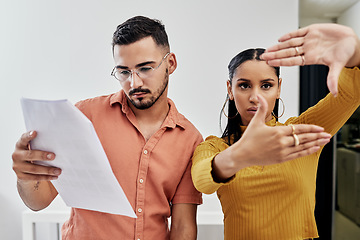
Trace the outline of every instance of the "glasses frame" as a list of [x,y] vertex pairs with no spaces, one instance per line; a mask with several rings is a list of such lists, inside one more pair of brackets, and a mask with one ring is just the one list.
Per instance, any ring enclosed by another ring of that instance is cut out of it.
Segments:
[[[126,70],[130,72],[130,74],[128,78],[124,80],[118,79],[115,75],[116,70],[116,66],[115,66],[112,71],[111,74],[112,77],[113,75],[115,79],[122,83],[123,82],[125,82],[133,77],[133,73],[135,72],[138,76],[140,78],[141,78],[139,74],[140,74],[138,69],[139,69],[145,66],[141,66],[141,67],[131,70]],[[162,59],[158,66],[157,66],[154,68],[150,66],[146,66],[152,69],[152,71],[154,71],[160,67],[162,63],[170,53],[169,51]]]

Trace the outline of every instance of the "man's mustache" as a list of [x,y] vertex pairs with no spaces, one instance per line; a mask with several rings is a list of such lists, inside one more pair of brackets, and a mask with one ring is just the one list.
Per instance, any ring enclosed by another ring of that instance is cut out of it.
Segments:
[[130,96],[134,94],[139,92],[144,93],[150,93],[150,90],[148,89],[136,88],[138,89],[133,89],[129,91],[129,94]]

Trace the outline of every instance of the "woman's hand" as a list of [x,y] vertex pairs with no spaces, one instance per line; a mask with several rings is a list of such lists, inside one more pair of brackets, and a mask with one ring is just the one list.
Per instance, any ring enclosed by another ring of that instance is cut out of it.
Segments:
[[329,66],[329,72],[327,80],[328,87],[331,93],[336,96],[338,91],[337,88],[338,78],[342,69],[344,66],[349,67],[360,66],[360,40],[351,28],[337,24],[313,24],[282,36],[279,40],[278,44],[267,49],[265,53],[261,57],[262,59],[267,61],[269,65],[276,66],[284,66],[305,65],[320,64]]
[[316,152],[324,145],[330,141],[331,135],[324,132],[324,128],[314,125],[301,124],[290,126],[280,126],[270,127],[265,124],[265,118],[268,106],[266,100],[260,95],[258,96],[259,104],[259,108],[239,141],[220,153],[214,158],[213,165],[213,171],[214,177],[220,181],[224,181],[232,176],[238,171],[243,168],[256,165],[268,165],[280,163],[297,158],[309,155]]

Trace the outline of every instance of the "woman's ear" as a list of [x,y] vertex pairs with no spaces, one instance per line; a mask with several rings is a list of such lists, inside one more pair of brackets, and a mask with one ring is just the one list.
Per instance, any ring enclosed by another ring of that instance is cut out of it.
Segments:
[[175,70],[177,67],[177,62],[176,57],[174,53],[169,53],[168,60],[168,64],[169,74],[172,74]]
[[278,89],[277,98],[281,98],[280,97],[281,90],[282,78],[279,78],[279,84]]
[[231,80],[227,80],[227,89],[229,97],[230,100],[234,100],[234,97],[232,91],[232,85],[230,81]]

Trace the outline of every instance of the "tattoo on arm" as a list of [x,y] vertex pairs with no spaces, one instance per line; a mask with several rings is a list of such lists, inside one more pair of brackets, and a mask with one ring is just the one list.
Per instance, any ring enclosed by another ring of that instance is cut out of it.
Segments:
[[39,190],[40,181],[37,181],[35,185],[34,186],[34,190],[36,190],[34,191]]

